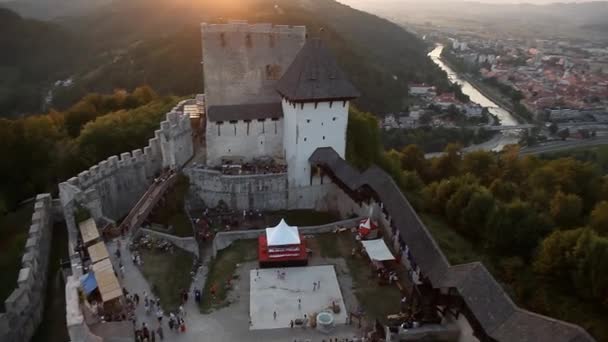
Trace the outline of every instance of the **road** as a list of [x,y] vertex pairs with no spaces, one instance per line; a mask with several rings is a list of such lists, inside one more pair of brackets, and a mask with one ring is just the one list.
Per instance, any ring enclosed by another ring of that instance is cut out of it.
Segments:
[[520,155],[533,155],[537,154],[557,152],[571,149],[575,148],[588,147],[592,147],[604,145],[608,145],[608,139],[607,135],[602,137],[597,137],[593,139],[585,140],[571,140],[556,142],[549,143],[541,145],[530,147],[525,147],[520,150]]

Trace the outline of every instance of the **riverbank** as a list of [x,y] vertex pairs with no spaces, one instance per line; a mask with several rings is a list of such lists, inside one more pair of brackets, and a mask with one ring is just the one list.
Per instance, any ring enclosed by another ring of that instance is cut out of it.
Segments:
[[495,89],[490,89],[480,80],[474,77],[472,77],[460,71],[454,64],[449,62],[447,59],[440,56],[439,58],[441,61],[443,63],[451,69],[458,72],[458,76],[466,81],[481,94],[486,97],[506,111],[516,120],[518,124],[527,123],[534,123],[534,121],[519,114],[515,111],[514,104],[510,101],[504,98],[503,96],[497,95]]

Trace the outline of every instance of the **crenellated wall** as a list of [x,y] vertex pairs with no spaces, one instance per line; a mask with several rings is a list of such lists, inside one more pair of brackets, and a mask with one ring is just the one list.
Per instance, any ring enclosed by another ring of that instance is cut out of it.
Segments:
[[183,113],[183,106],[186,101],[182,101],[166,115],[166,120],[161,122],[160,126],[145,148],[123,153],[119,156],[112,156],[82,172],[63,183],[59,184],[61,201],[64,207],[80,192],[86,193],[91,191],[95,192],[86,194],[86,198],[96,203],[80,203],[92,211],[93,216],[97,219],[101,216],[114,220],[118,220],[127,213],[161,172],[163,168],[174,168],[183,166],[193,155],[192,133],[189,115]]
[[53,221],[53,203],[50,194],[40,194],[36,198],[32,220],[29,230],[24,253],[21,260],[21,268],[18,275],[17,286],[4,302],[5,312],[0,312],[0,341],[23,342],[30,341],[42,319],[44,308],[48,271],[48,264],[51,246]]

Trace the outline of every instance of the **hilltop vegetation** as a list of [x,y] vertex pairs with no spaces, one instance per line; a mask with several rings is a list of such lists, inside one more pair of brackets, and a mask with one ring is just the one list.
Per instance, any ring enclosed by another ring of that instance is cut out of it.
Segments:
[[178,101],[173,97],[160,97],[148,87],[141,87],[130,93],[123,91],[117,91],[112,95],[89,94],[64,112],[52,111],[46,114],[13,120],[0,119],[0,206],[0,214],[15,208],[20,201],[41,192],[55,192],[57,183],[66,179],[110,156],[145,146],[167,111]]
[[499,154],[483,151],[461,154],[459,145],[449,145],[442,157],[426,160],[423,151],[416,145],[409,145],[400,150],[383,151],[375,118],[370,114],[354,110],[349,117],[347,159],[362,169],[375,162],[389,172],[425,220],[451,262],[460,263],[482,260],[518,304],[533,311],[579,324],[601,341],[608,340],[608,329],[605,325],[608,315],[608,179],[605,173],[606,150],[595,153],[575,153],[577,159],[570,157],[541,158],[532,156],[519,157],[516,145]]
[[[57,19],[52,26],[66,31],[69,38],[79,43],[69,68],[56,67],[65,71],[59,75],[48,73],[47,81],[21,80],[20,84],[38,87],[38,92],[12,94],[11,99],[19,94],[27,99],[28,106],[16,105],[11,109],[0,107],[0,116],[6,116],[12,112],[39,112],[43,96],[50,87],[50,81],[71,77],[74,83],[68,87],[53,87],[52,108],[65,109],[90,92],[108,93],[118,88],[131,89],[141,84],[148,84],[162,95],[185,95],[203,91],[203,80],[201,67],[200,22],[219,22],[229,19],[244,19],[253,22],[271,22],[277,24],[306,25],[310,36],[316,36],[324,28],[323,35],[346,72],[363,95],[358,101],[359,108],[380,113],[404,109],[407,105],[407,84],[411,82],[425,82],[437,84],[441,90],[449,88],[446,75],[426,57],[426,46],[417,38],[391,22],[351,8],[331,0],[305,1],[281,0],[246,0],[233,7],[208,1],[195,2],[182,0],[132,0],[99,7],[78,16]],[[135,25],[134,18],[146,18]],[[44,58],[44,54],[32,54],[37,58]],[[24,28],[16,28],[15,37]],[[0,30],[0,41],[4,33]],[[60,44],[58,50],[64,50]]]

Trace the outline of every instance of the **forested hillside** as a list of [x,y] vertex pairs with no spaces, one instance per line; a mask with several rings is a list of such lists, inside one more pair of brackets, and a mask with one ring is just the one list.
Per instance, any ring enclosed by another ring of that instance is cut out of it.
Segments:
[[[407,83],[412,82],[432,82],[444,89],[448,88],[447,78],[426,56],[426,47],[416,37],[388,21],[330,0],[306,1],[280,0],[244,0],[230,6],[209,1],[161,0],[133,0],[112,3],[78,16],[58,19],[56,23],[70,32],[82,45],[70,70],[74,85],[53,88],[53,106],[63,110],[89,92],[110,92],[117,88],[132,88],[142,84],[148,84],[161,94],[187,95],[203,90],[201,65],[200,22],[220,22],[230,19],[245,19],[251,22],[271,22],[277,24],[306,25],[310,36],[319,35],[320,28],[324,28],[324,36],[343,67],[363,95],[358,104],[360,108],[378,113],[403,109],[407,104]],[[40,103],[40,97],[29,96],[31,103]],[[0,109],[0,115],[7,115]]]
[[354,110],[349,117],[347,149],[347,159],[360,168],[366,168],[372,163],[378,164],[390,174],[408,197],[452,264],[482,261],[518,304],[533,311],[581,325],[600,341],[608,341],[608,328],[605,323],[608,319],[608,187],[607,167],[608,149],[604,147],[595,151],[581,152],[556,158],[518,157],[518,146],[510,146],[500,153],[480,151],[464,154],[460,153],[460,146],[450,144],[442,157],[427,160],[419,146],[409,145],[400,150],[383,151],[377,122],[373,115]]
[[71,34],[57,24],[22,18],[15,13],[0,7],[0,117],[11,117],[18,113],[40,111],[42,99],[50,84],[56,80],[67,77],[72,64],[77,58],[76,54],[78,44]]

